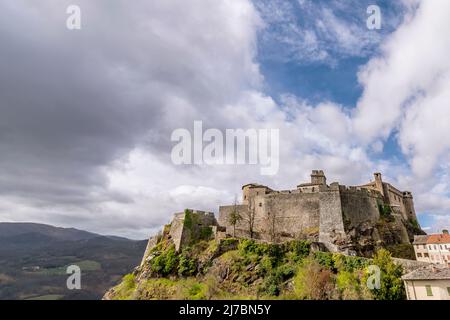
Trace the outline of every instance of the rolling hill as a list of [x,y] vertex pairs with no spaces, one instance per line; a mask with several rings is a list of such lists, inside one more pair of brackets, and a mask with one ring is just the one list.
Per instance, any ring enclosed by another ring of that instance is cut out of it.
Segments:
[[[0,299],[100,299],[106,290],[117,282],[125,274],[130,272],[139,262],[145,249],[146,241],[137,241],[119,237],[101,235],[71,228],[61,228],[48,225],[29,223],[0,223]],[[66,286],[67,275],[66,268],[70,265],[79,265],[82,273],[81,282],[82,290],[69,290]]]

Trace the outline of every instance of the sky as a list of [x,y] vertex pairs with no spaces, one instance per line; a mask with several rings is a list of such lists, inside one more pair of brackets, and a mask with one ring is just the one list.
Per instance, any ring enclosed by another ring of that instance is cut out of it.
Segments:
[[[0,9],[0,221],[16,222],[32,221],[139,239],[146,238],[171,220],[173,214],[188,208],[218,212],[219,205],[231,204],[247,182],[260,182],[276,189],[294,189],[297,184],[308,181],[311,169],[324,169],[328,182],[337,181],[347,186],[367,183],[375,172],[383,172],[383,179],[403,190],[412,190],[419,223],[429,233],[450,228],[450,125],[450,36],[450,2],[441,0],[362,1],[262,0],[134,0],[60,0],[2,0]],[[178,128],[192,129],[195,120],[202,121],[205,128],[229,129],[238,128],[277,128],[280,132],[280,167],[277,175],[263,176],[256,165],[175,165],[171,160],[171,133]],[[68,30],[66,8],[73,3],[81,8],[81,30]],[[369,30],[366,25],[368,5],[378,5],[381,12],[381,30]]]

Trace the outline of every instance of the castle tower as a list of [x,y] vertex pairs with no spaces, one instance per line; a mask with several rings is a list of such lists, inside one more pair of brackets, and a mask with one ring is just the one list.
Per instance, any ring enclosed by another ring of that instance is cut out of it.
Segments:
[[403,200],[405,209],[406,217],[412,220],[417,220],[417,219],[414,207],[413,198],[412,193],[408,191],[404,191],[406,192],[403,192]]
[[376,188],[383,196],[383,197],[385,196],[384,191],[382,177],[381,173],[377,173],[379,172],[375,173],[374,172],[375,184]]
[[243,205],[247,205],[249,204],[250,192],[250,188],[256,184],[250,184],[244,185],[242,188],[243,194],[242,199],[242,203]]
[[326,185],[326,177],[324,174],[323,170],[313,170],[311,176],[311,183],[313,184]]

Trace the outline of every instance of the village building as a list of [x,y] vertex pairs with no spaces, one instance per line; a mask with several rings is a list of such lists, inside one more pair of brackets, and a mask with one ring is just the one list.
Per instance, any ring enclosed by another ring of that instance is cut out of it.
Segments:
[[442,234],[423,235],[415,236],[413,244],[416,257],[418,261],[428,262],[445,266],[450,267],[450,236],[447,230],[444,230]]
[[404,281],[407,298],[409,300],[450,300],[450,268],[440,265],[431,265],[429,266],[423,267],[413,271],[403,276],[402,279]]

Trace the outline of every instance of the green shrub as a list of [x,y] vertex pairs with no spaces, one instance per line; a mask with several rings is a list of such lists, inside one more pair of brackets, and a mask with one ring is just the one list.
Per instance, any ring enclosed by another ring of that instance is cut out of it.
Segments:
[[290,264],[284,264],[280,266],[275,270],[275,274],[281,281],[285,281],[288,279],[292,278],[295,274],[296,268],[294,265]]
[[162,253],[161,255],[154,257],[151,261],[151,270],[156,273],[158,273],[158,274],[163,272],[165,264],[165,257]]
[[181,276],[189,276],[195,274],[197,267],[197,261],[194,259],[185,254],[183,254],[179,259],[178,270],[178,274]]
[[340,254],[336,253],[332,255],[334,266],[334,268],[340,271],[343,270],[343,271],[352,272],[356,270],[362,269],[366,267],[369,263],[369,260],[361,257],[351,256],[347,256]]
[[200,230],[199,238],[202,240],[207,240],[211,239],[213,232],[211,227],[209,226],[205,227],[201,227]]
[[335,268],[334,263],[333,254],[328,252],[324,252],[318,251],[314,253],[314,257],[317,262],[323,267],[330,269],[334,269]]
[[262,250],[261,245],[257,244],[254,240],[244,239],[242,240],[241,240],[238,246],[238,248],[239,252],[243,255],[256,254],[261,255],[259,254],[264,254],[264,252],[260,252],[265,250]]
[[194,220],[194,216],[191,210],[187,209],[185,209],[184,214],[185,214],[184,221],[184,226],[189,230],[191,230],[195,222]]
[[338,272],[336,276],[336,286],[339,292],[341,298],[347,300],[358,300],[362,298],[363,287],[362,289],[361,284],[359,277],[359,274],[356,272],[351,272],[343,270]]
[[178,261],[178,258],[175,251],[175,247],[173,245],[166,253],[165,261],[164,270],[163,269],[165,275],[172,273],[175,269],[177,265]]
[[391,215],[392,211],[391,207],[389,205],[385,204],[378,203],[378,207],[380,214],[381,217],[389,217]]
[[191,300],[204,300],[205,298],[205,286],[199,283],[193,283],[187,290],[187,298]]
[[128,274],[123,277],[123,278],[121,283],[116,287],[115,292],[115,297],[113,298],[120,300],[125,300],[132,299],[132,297],[135,287],[136,287],[135,276],[134,274]]
[[280,279],[274,275],[272,274],[265,279],[263,286],[259,292],[260,293],[271,296],[278,296],[280,292],[279,283],[280,285]]
[[261,259],[260,263],[261,271],[260,269],[262,275],[272,272],[273,266],[273,261],[269,256],[265,256]]
[[151,270],[154,272],[163,276],[173,273],[175,271],[178,264],[178,258],[175,250],[175,246],[173,245],[166,250],[162,252],[162,253],[151,260]]
[[135,281],[135,275],[133,274],[128,274],[124,276],[123,281],[123,288],[126,290],[130,290],[134,288],[136,284]]
[[310,253],[310,248],[311,244],[309,241],[303,240],[294,240],[296,241],[291,241],[284,244],[284,249],[285,253],[290,253],[290,256],[292,260],[297,262],[303,259],[309,255]]

